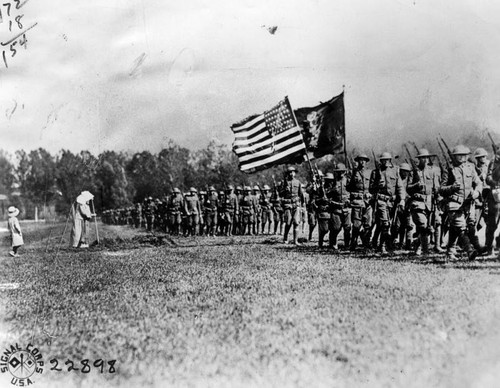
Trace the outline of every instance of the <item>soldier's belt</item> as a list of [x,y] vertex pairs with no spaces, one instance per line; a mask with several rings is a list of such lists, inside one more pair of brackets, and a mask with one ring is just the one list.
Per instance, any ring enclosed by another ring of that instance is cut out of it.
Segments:
[[364,198],[364,194],[359,192],[352,192],[350,195],[351,200],[362,199]]
[[417,193],[412,196],[412,200],[421,201],[426,201],[428,196],[428,195],[423,194],[419,194]]
[[392,200],[392,196],[389,195],[379,194],[377,195],[377,199],[383,201],[387,202]]

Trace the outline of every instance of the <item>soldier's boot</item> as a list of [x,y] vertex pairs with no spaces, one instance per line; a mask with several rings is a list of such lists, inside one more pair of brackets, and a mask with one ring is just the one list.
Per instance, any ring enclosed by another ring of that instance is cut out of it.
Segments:
[[434,249],[433,247],[434,252],[439,253],[443,253],[444,251],[441,247],[441,242],[442,244],[441,238],[442,234],[441,227],[440,225],[436,225],[433,235],[434,235]]
[[351,230],[349,229],[344,229],[344,248],[345,250],[349,249],[350,245],[351,237]]
[[[444,261],[457,261],[456,252],[457,240],[458,236],[456,232],[452,229],[450,229],[449,232],[448,247],[447,245],[446,255]],[[435,261],[440,261],[437,259],[435,259]]]
[[[487,226],[486,230],[485,239],[485,247],[486,253],[489,257],[490,256],[494,255],[493,245],[494,237],[495,230],[494,229]],[[497,247],[499,246],[497,243]]]
[[382,255],[386,255],[388,254],[387,245],[387,240],[386,236],[382,235],[381,234],[380,239],[379,251]]
[[420,250],[420,255],[428,255],[429,253],[429,234],[427,233],[422,232],[420,236],[420,243],[421,243],[419,248]]
[[309,232],[308,241],[312,241],[312,235],[314,230],[314,226],[310,226],[309,228]]
[[369,249],[372,247],[371,242],[371,230],[372,229],[368,228],[362,231],[362,242],[363,246],[365,249]]
[[406,229],[405,232],[405,242],[404,249],[408,251],[412,250],[413,248],[413,234],[412,229]]
[[319,232],[318,243],[318,245],[321,249],[323,246],[324,238],[326,234],[326,232]]
[[289,225],[285,225],[285,229],[283,237],[283,241],[284,243],[288,243],[288,235],[290,230],[290,226]]
[[486,251],[485,247],[481,246],[480,241],[479,243],[479,238],[476,233],[475,229],[475,225],[473,224],[468,227],[467,232],[470,242],[475,250],[477,251],[477,255],[481,255],[482,254]]
[[330,230],[329,239],[329,248],[336,250],[338,249],[337,240],[338,232],[336,231]]
[[357,246],[357,242],[360,230],[357,228],[353,228],[352,231],[351,239],[349,247],[349,249],[354,252]]
[[294,245],[299,246],[303,245],[299,242],[299,228],[298,224],[296,227],[294,224],[293,231]]
[[372,238],[371,242],[371,246],[374,247],[381,246],[380,242],[381,238],[381,230],[379,226],[375,227],[375,231]]
[[459,240],[462,241],[463,246],[467,254],[469,262],[475,260],[477,256],[479,253],[474,247],[470,240],[469,235],[464,231],[459,235]]

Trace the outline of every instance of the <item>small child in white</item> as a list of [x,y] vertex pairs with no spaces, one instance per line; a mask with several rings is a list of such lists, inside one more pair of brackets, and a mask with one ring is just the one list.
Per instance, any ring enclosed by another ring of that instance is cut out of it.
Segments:
[[17,257],[19,256],[17,252],[20,247],[24,244],[23,238],[19,222],[17,216],[20,210],[13,206],[8,207],[8,228],[10,232],[11,236],[12,244],[12,250],[8,253],[13,257]]

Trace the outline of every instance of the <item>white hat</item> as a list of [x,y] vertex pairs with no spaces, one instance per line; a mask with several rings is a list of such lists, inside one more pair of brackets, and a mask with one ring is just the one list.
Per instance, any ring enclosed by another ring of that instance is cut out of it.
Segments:
[[15,217],[21,212],[16,207],[12,206],[11,205],[8,209],[8,216],[11,217]]
[[85,204],[94,198],[94,195],[92,194],[88,191],[82,191],[80,195],[76,198],[76,202],[80,204]]

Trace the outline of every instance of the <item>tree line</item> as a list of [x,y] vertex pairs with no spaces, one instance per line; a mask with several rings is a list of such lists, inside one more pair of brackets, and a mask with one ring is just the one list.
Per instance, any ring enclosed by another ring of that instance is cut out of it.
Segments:
[[[35,207],[40,211],[49,207],[56,213],[66,215],[70,205],[81,191],[88,190],[95,195],[95,207],[97,211],[132,205],[137,202],[142,202],[145,197],[161,198],[169,193],[172,188],[177,187],[184,191],[188,191],[190,187],[205,189],[210,185],[215,185],[217,189],[223,189],[227,184],[244,185],[271,185],[281,181],[285,166],[279,166],[251,174],[242,173],[238,168],[238,160],[230,146],[212,141],[204,149],[190,150],[180,146],[170,139],[164,149],[157,153],[145,151],[135,153],[109,150],[96,155],[86,151],[75,153],[64,149],[53,155],[42,147],[28,152],[22,150],[16,151],[14,155],[0,150],[0,194],[8,195],[8,200],[1,203],[3,207],[14,205],[22,210],[24,217],[33,218]],[[466,144],[473,151],[478,147],[489,147],[490,143],[484,130],[475,129],[457,141]],[[342,155],[328,156],[312,162],[313,168],[317,167],[325,172],[332,170],[334,162],[345,162]],[[309,164],[305,162],[298,166],[298,178],[303,182],[312,179]],[[372,149],[357,149],[348,143],[348,155],[351,160],[358,153],[365,153],[373,160]],[[417,145],[439,154],[440,150],[433,139],[428,139]],[[400,150],[388,150],[394,153],[394,163],[398,164],[408,159],[402,146]],[[450,141],[450,146],[455,145],[456,141]],[[377,154],[383,150],[377,149]]]
[[[146,151],[133,153],[127,152],[105,151],[95,156],[87,150],[76,153],[64,149],[54,155],[42,148],[27,152],[23,150],[16,151],[14,155],[0,150],[0,193],[9,196],[8,204],[18,206],[27,218],[33,218],[36,207],[40,213],[49,206],[61,215],[67,214],[70,205],[81,191],[88,190],[96,196],[94,202],[97,211],[131,205],[137,202],[142,202],[145,197],[161,198],[169,193],[172,188],[177,187],[184,191],[188,191],[190,187],[204,189],[213,184],[220,190],[229,184],[244,185],[268,184],[272,187],[273,177],[275,181],[280,182],[284,167],[277,167],[249,175],[238,170],[238,159],[229,146],[210,142],[206,148],[193,151],[169,141],[166,147],[156,154]],[[302,166],[302,175],[305,179],[308,173],[306,168]]]

